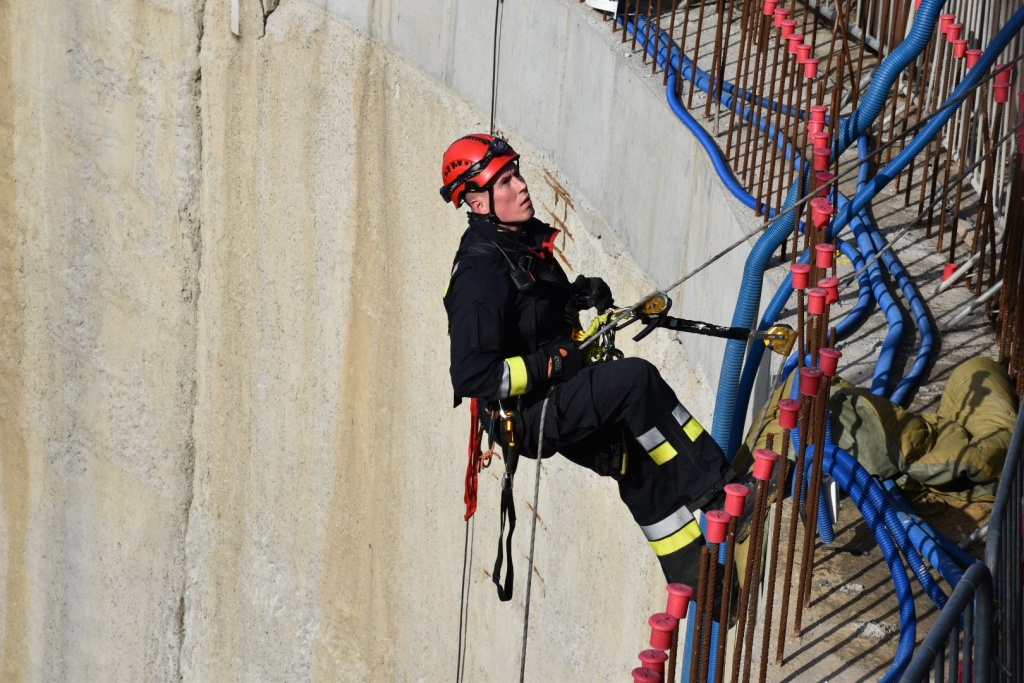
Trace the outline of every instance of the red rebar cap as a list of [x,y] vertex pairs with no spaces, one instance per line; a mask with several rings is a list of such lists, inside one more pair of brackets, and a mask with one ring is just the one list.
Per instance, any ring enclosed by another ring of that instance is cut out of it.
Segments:
[[788,41],[793,34],[797,24],[796,20],[790,19],[786,19],[781,22],[781,38]]
[[954,42],[954,55],[957,59],[961,59],[965,57],[967,50],[968,41],[965,39],[959,39]]
[[951,24],[955,19],[955,14],[939,14],[939,27],[941,32],[945,35],[948,25]]
[[783,399],[778,402],[780,426],[786,429],[793,429],[797,427],[798,421],[798,414],[802,403],[797,399],[788,399]]
[[652,628],[650,643],[654,649],[666,650],[670,648],[671,644],[671,635],[678,625],[678,619],[667,613],[658,613],[651,616],[649,620],[649,624]]
[[781,28],[783,22],[787,20],[790,13],[789,9],[783,8],[776,8],[774,11],[774,26],[777,28]]
[[1000,84],[996,83],[993,87],[994,97],[995,102],[999,104],[1005,104],[1009,99],[1009,84]]
[[660,673],[664,673],[664,665],[669,656],[662,650],[649,649],[639,653],[639,659],[643,668],[649,669]]
[[[808,130],[811,136],[822,132],[824,129],[825,123],[813,120],[808,122]],[[806,67],[805,69],[805,76],[806,74]]]
[[800,391],[803,396],[816,396],[818,392],[820,384],[820,380],[823,375],[822,371],[817,368],[804,367],[800,369]]
[[945,31],[946,37],[948,42],[953,43],[957,40],[959,40],[963,27],[963,25],[959,23],[950,23]]
[[779,454],[767,449],[757,449],[755,452],[755,461],[753,471],[753,476],[760,481],[767,481],[771,479],[774,467],[779,458]]
[[1005,64],[997,64],[995,67],[996,72],[995,81],[995,85],[1008,85],[1011,83],[1013,72],[1013,67],[1007,68]]
[[778,0],[765,0],[765,4],[763,12],[764,16],[772,16],[775,10]]
[[725,506],[726,513],[733,517],[740,517],[743,513],[745,506],[745,502],[750,493],[750,489],[745,485],[737,483],[730,483],[725,486],[726,499]]
[[831,193],[831,187],[829,184],[837,177],[833,173],[825,171],[817,171],[815,175],[819,188],[823,188],[818,193],[819,196],[826,197]]
[[694,594],[694,590],[691,586],[680,583],[672,583],[667,585],[668,599],[666,612],[678,620],[684,618],[688,610],[689,604]]
[[819,268],[830,268],[834,265],[835,250],[835,246],[830,243],[823,243],[815,245],[815,265]]
[[790,269],[792,276],[792,285],[795,290],[803,291],[808,287],[809,281],[809,274],[811,270],[811,265],[804,263],[793,263]]
[[808,296],[808,310],[811,315],[820,315],[824,313],[826,306],[827,291],[819,288],[811,288],[807,290]]
[[842,354],[838,349],[826,347],[819,350],[819,367],[824,375],[830,377],[835,376],[839,359],[842,357]]
[[812,222],[816,228],[820,229],[827,226],[832,217],[834,208],[832,204],[827,198],[818,197],[810,201]]
[[829,168],[831,154],[831,150],[827,147],[816,147],[813,152],[814,158],[814,169],[817,171],[823,171]]
[[968,68],[974,68],[984,51],[980,49],[968,49],[966,52],[967,60],[967,64]]
[[[813,49],[811,45],[804,43],[802,43],[797,46],[798,63],[806,65],[806,63],[810,58]],[[806,75],[806,68],[805,73]]]
[[826,290],[827,294],[826,301],[827,305],[839,302],[839,295],[838,288],[839,282],[838,278],[832,277],[820,279],[818,285],[818,287]]
[[811,120],[816,122],[825,123],[828,109],[827,105],[815,105],[810,107],[811,115]]
[[804,78],[811,79],[817,78],[818,74],[818,69],[820,62],[820,60],[816,58],[807,58],[804,63]]
[[723,543],[726,539],[728,526],[731,516],[727,513],[721,510],[713,510],[706,513],[707,525],[707,529],[705,536],[708,543],[717,544]]
[[947,263],[944,267],[942,278],[941,278],[943,282],[949,279],[958,268],[957,264],[953,263]]
[[817,148],[822,147],[831,149],[831,144],[830,135],[826,132],[822,131],[811,136],[812,147]]
[[803,43],[804,35],[794,33],[787,37],[787,39],[789,42],[788,50],[789,54],[797,54],[797,47]]
[[651,669],[643,667],[639,667],[632,670],[632,675],[634,683],[663,683],[663,677],[661,673]]

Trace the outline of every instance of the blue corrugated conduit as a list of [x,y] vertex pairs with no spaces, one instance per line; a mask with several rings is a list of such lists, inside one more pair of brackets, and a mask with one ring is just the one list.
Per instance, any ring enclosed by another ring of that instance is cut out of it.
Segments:
[[[940,610],[948,599],[929,571],[917,546],[891,506],[888,498],[878,479],[869,474],[849,453],[837,448],[840,453],[836,458],[836,466],[832,471],[833,478],[847,491],[854,482],[862,487],[868,495],[869,505],[882,516],[886,525],[921,585]],[[940,561],[935,569],[955,570],[959,575],[942,575],[953,586],[962,574],[954,563]],[[864,513],[864,507],[858,504],[858,508]]]
[[[869,230],[869,234],[875,249],[882,253],[882,260],[891,275],[900,287],[910,307],[914,319],[917,324],[920,341],[912,368],[903,378],[889,396],[891,401],[900,405],[904,405],[911,391],[919,382],[930,361],[934,345],[934,334],[930,319],[922,298],[910,276],[888,246],[886,241],[881,235],[876,226],[872,224]],[[858,176],[858,193],[867,184],[868,178],[869,164],[862,163]],[[866,135],[859,138],[858,151],[861,161],[866,160],[869,155],[868,139]]]
[[929,535],[918,525],[913,517],[902,511],[896,511],[896,517],[909,535],[911,542],[928,561],[951,586],[955,587],[963,575],[963,569],[946,554],[933,538]]
[[[914,24],[909,35],[879,66],[857,110],[839,124],[840,135],[836,143],[836,154],[840,154],[858,137],[866,132],[883,108],[889,92],[901,73],[925,48],[933,31],[943,0],[925,0],[917,11]],[[741,289],[731,325],[751,328],[760,299],[764,273],[772,256],[793,228],[793,218],[788,213],[764,233],[753,248],[745,266]],[[734,453],[739,443],[742,426],[734,427],[734,418],[739,391],[738,379],[742,371],[746,345],[742,341],[730,340],[726,344],[716,402],[712,434],[728,455]],[[782,208],[788,208],[796,201],[797,185],[793,185]],[[745,406],[749,401],[749,386],[741,396]],[[862,206],[848,216],[841,227],[845,227]],[[800,181],[807,187],[806,173],[800,173]],[[754,346],[751,352],[759,355],[761,350]]]
[[[649,55],[658,57],[659,65],[667,71],[681,73],[683,77],[700,90],[710,94],[713,79],[709,73],[696,66],[691,59],[682,53],[666,30],[654,27],[651,32],[657,40],[657,46],[648,44],[648,22],[646,17],[641,15],[637,19],[637,39]],[[731,82],[723,81],[721,103],[729,108],[735,99],[743,100],[742,111],[747,113],[744,118],[750,121],[750,112],[768,108],[772,111],[794,116],[801,120],[807,119],[807,111],[771,101],[766,97],[757,98],[756,94],[749,91],[745,92]],[[750,110],[746,105],[757,99],[757,109]],[[627,30],[634,31],[634,26],[632,21],[627,21]],[[760,130],[765,130],[763,123],[758,116]],[[624,17],[620,16],[616,18],[621,25]],[[667,63],[671,69],[665,67]]]
[[960,567],[965,568],[974,563],[980,561],[938,532],[927,522],[919,518],[903,497],[901,490],[895,480],[887,480],[882,482],[894,508],[898,511],[908,515],[917,526],[937,543],[944,552]]
[[900,635],[896,655],[889,670],[881,680],[886,682],[897,680],[906,668],[912,656],[916,637],[916,616],[914,600],[905,566],[896,547],[895,543],[880,514],[870,502],[869,496],[861,483],[837,466],[837,459],[842,454],[853,460],[849,454],[833,445],[827,445],[825,449],[824,468],[849,494],[851,498],[862,512],[865,520],[874,535],[892,575],[899,605],[900,621]]

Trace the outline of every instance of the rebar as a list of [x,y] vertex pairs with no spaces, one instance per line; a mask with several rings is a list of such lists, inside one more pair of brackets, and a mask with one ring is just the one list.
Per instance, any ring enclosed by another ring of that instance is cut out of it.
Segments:
[[788,471],[789,430],[782,429],[782,446],[780,453],[778,480],[773,521],[773,541],[771,545],[767,583],[768,598],[765,609],[760,656],[759,683],[765,683],[767,672],[769,644],[772,622],[777,569],[778,565],[781,529],[783,513],[784,487],[787,481]]

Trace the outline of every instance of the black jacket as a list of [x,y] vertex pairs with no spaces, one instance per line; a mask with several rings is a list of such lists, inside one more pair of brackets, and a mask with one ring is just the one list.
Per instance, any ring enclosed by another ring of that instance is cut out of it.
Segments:
[[[450,372],[457,405],[462,397],[497,400],[524,395],[531,404],[547,385],[548,343],[569,340],[574,327],[578,325],[578,313],[573,304],[574,289],[552,254],[551,245],[558,231],[535,218],[525,224],[521,233],[504,229],[477,215],[472,214],[455,258],[444,302],[448,314],[451,349]],[[516,268],[528,272],[529,278],[519,273],[519,281],[533,281],[525,291],[512,278]]]

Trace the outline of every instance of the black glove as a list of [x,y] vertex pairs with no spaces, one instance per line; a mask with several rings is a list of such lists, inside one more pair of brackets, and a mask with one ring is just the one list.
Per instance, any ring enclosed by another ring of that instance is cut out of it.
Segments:
[[579,310],[594,308],[600,313],[612,307],[614,303],[612,292],[603,279],[596,277],[589,278],[581,275],[573,282],[575,292],[574,302]]
[[565,339],[546,344],[539,349],[548,359],[547,367],[551,369],[548,378],[563,380],[570,378],[578,372],[584,365],[584,355],[577,343],[569,339]]

